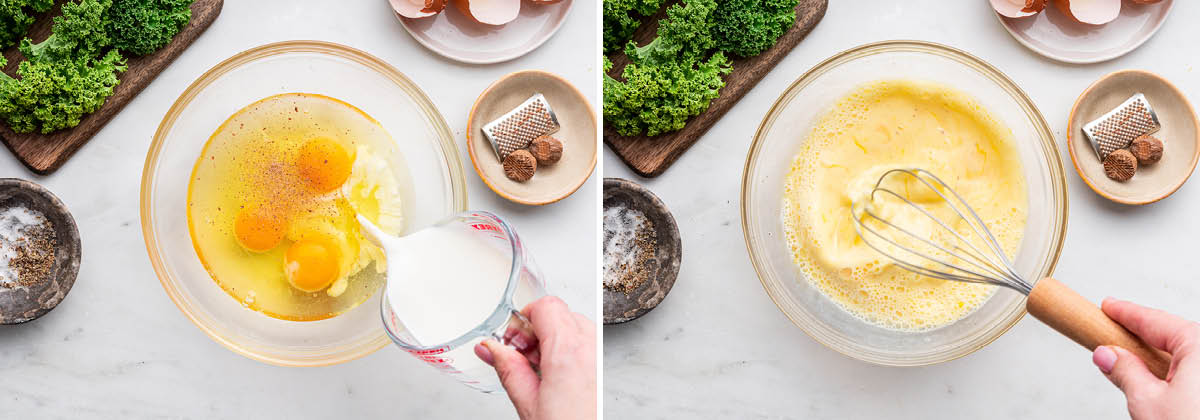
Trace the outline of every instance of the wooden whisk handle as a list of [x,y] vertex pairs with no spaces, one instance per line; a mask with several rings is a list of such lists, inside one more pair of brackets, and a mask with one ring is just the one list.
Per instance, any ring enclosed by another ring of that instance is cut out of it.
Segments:
[[1171,355],[1151,347],[1110,318],[1098,307],[1062,283],[1052,278],[1045,278],[1037,283],[1028,296],[1027,307],[1028,312],[1049,326],[1090,350],[1102,345],[1113,345],[1121,347],[1138,356],[1156,376],[1164,380],[1171,364]]

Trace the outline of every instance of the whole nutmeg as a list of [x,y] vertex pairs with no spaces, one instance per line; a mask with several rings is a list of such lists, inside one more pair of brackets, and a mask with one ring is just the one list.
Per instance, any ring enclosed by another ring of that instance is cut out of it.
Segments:
[[1118,181],[1127,181],[1136,173],[1138,163],[1137,160],[1129,150],[1124,149],[1120,149],[1110,153],[1103,161],[1103,165],[1105,173],[1109,178]]
[[1146,165],[1156,163],[1162,158],[1163,152],[1163,145],[1162,141],[1149,135],[1142,135],[1134,140],[1130,146],[1130,151],[1137,160],[1139,164]]
[[503,167],[505,174],[508,178],[518,182],[523,182],[529,180],[534,174],[537,168],[537,161],[529,151],[522,149],[511,153],[503,160]]
[[537,159],[538,163],[543,165],[552,164],[560,160],[563,152],[563,144],[557,139],[547,135],[536,137],[531,143],[529,149],[534,157]]

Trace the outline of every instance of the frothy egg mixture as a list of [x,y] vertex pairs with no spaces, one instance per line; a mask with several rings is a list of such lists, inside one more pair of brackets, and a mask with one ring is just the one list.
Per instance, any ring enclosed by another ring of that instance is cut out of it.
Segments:
[[222,288],[245,306],[276,318],[303,321],[331,318],[367,300],[384,283],[385,261],[382,251],[364,238],[354,216],[361,213],[390,234],[402,234],[410,186],[406,166],[391,137],[376,120],[349,104],[322,95],[294,93],[267,97],[236,112],[213,133],[195,164],[188,191],[187,214],[193,244],[205,268]]
[[[1028,206],[1022,168],[1011,132],[966,94],[936,83],[887,79],[861,86],[837,102],[817,123],[793,161],[786,181],[783,202],[784,232],[795,262],[817,288],[850,313],[870,323],[896,330],[925,330],[947,325],[971,313],[989,298],[996,287],[933,279],[906,271],[863,242],[856,234],[850,211],[853,200],[865,198],[883,173],[891,169],[920,167],[934,173],[953,188],[977,212],[1009,256],[1014,256],[1023,234]],[[872,210],[895,223],[940,242],[937,225],[899,200],[878,196],[870,204]],[[911,177],[891,175],[888,187],[927,208],[942,220],[953,221],[957,217],[933,192]],[[951,226],[965,234],[967,226],[960,222]]]

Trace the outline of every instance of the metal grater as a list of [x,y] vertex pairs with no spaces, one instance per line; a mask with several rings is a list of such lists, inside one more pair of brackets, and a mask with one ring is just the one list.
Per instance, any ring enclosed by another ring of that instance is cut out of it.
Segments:
[[1103,116],[1084,125],[1083,130],[1085,136],[1089,139],[1101,161],[1105,159],[1110,152],[1128,147],[1133,140],[1142,135],[1154,133],[1160,129],[1161,125],[1155,112],[1142,93],[1137,93]]
[[510,153],[527,147],[531,141],[540,136],[551,134],[559,130],[560,125],[554,112],[542,94],[537,93],[516,108],[499,118],[485,125],[482,129],[485,136],[491,144],[499,160],[503,161]]

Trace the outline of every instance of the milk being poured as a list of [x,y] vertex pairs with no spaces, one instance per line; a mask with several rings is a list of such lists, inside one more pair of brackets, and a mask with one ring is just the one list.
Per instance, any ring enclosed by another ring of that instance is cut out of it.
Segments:
[[445,343],[459,337],[479,325],[492,314],[500,303],[507,286],[512,266],[511,256],[458,226],[432,226],[392,242],[388,247],[388,275],[386,295],[393,311],[409,332],[421,345],[432,346]]

